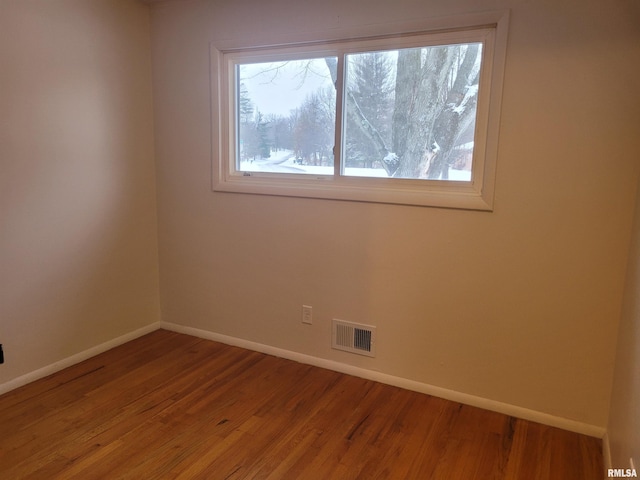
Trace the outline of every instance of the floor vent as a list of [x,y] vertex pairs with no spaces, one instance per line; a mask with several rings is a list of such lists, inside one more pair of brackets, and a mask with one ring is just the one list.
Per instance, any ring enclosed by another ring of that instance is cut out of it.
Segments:
[[365,325],[334,319],[332,327],[332,348],[358,354],[375,357],[375,335],[376,327]]

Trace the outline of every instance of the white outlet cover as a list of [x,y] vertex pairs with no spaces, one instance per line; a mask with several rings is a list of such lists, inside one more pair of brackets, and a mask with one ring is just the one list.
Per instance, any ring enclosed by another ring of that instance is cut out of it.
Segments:
[[312,317],[313,319],[312,310],[312,306],[307,305],[303,305],[302,308],[302,323],[308,324],[312,324]]

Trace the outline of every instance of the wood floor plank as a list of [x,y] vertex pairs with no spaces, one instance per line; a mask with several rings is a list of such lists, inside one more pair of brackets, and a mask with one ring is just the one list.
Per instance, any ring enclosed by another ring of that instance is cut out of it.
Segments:
[[600,440],[355,377],[185,335],[159,330],[0,397],[0,423],[4,429],[0,441],[0,478],[17,479],[216,479],[227,480],[256,479],[439,479],[526,480],[571,479],[602,479],[603,469]]

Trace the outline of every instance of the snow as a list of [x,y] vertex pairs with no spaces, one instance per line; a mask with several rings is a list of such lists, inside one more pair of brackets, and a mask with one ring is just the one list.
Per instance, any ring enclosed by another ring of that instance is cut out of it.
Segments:
[[[334,173],[334,166],[328,166],[298,165],[295,156],[291,150],[281,150],[283,151],[272,152],[270,158],[262,159],[262,158],[251,161],[242,161],[240,167],[240,171],[251,172],[286,173],[303,174],[322,176],[332,176]],[[345,167],[344,176],[379,178],[388,178],[386,171],[382,168],[365,168]],[[471,181],[471,171],[459,170],[449,168],[449,181]],[[386,156],[393,155],[391,158],[397,161],[397,157],[393,152]]]
[[372,177],[377,177],[388,178],[387,171],[382,168],[372,169],[374,168],[362,168],[347,167],[345,170],[345,176]]
[[398,162],[398,156],[393,152],[389,152],[383,159],[386,163],[390,164],[394,164]]
[[461,170],[450,168],[449,169],[449,181],[461,181],[470,182],[471,180],[471,172],[466,170]]
[[453,111],[458,114],[463,114],[466,109],[467,104],[469,100],[478,94],[478,90],[479,86],[477,85],[471,85],[466,87],[465,95],[461,102],[457,107],[453,108]]

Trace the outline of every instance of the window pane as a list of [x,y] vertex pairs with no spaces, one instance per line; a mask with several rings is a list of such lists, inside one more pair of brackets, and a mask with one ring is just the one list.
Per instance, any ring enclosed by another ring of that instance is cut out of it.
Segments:
[[343,148],[345,158],[342,174],[351,176],[470,181],[473,151],[479,76],[482,56],[480,43],[471,43],[352,54],[346,55],[345,62],[347,72]]
[[335,114],[336,96],[335,89],[326,59],[304,59],[290,61],[242,64],[236,66],[237,96],[236,100],[237,138],[236,170],[246,172],[268,172],[333,175],[334,171],[333,147],[335,136]]

